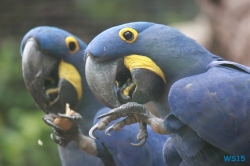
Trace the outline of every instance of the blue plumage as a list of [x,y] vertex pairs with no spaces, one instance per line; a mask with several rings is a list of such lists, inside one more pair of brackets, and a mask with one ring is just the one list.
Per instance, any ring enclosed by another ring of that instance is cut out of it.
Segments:
[[[247,125],[249,122],[249,110],[250,106],[249,97],[250,90],[249,87],[250,83],[248,79],[250,78],[249,69],[245,67],[247,70],[242,69],[238,70],[240,65],[236,64],[237,63],[232,64],[226,61],[208,69],[206,73],[182,79],[175,83],[172,87],[169,96],[170,107],[176,117],[196,131],[198,135],[206,140],[206,141],[232,155],[245,155],[248,160],[250,158],[249,143],[249,134]],[[185,102],[177,102],[181,99]]]
[[171,138],[172,137],[168,138],[164,145],[162,151],[163,149],[163,153],[164,161],[165,162],[167,166],[186,166],[185,160],[184,162],[176,150],[176,148]]
[[[92,40],[86,49],[85,57],[86,61],[86,77],[91,89],[106,105],[110,105],[117,108],[113,109],[111,113],[101,116],[105,117],[103,120],[115,119],[126,116],[130,118],[136,117],[138,122],[143,122],[149,124],[156,132],[164,134],[171,132],[171,140],[175,145],[178,152],[188,165],[246,165],[250,164],[250,150],[248,126],[250,126],[249,108],[250,98],[249,92],[250,79],[249,68],[245,66],[232,62],[225,61],[221,58],[211,53],[194,41],[175,29],[164,25],[144,22],[134,22],[110,28],[101,33]],[[167,81],[162,89],[162,93],[158,96],[152,99],[149,97],[148,91],[153,92],[154,88],[152,88],[160,85],[147,77],[147,82],[150,86],[146,86],[138,81],[136,76],[145,74],[145,68],[139,65],[136,69],[132,68],[134,64],[128,67],[124,63],[125,58],[135,56],[139,57],[144,55],[154,62],[162,71]],[[112,86],[114,81],[119,81],[123,83],[121,78],[132,78],[131,84],[136,82],[136,88],[142,90],[139,95],[133,95],[138,92],[131,90],[130,100],[126,103],[115,96],[115,93]],[[139,103],[133,103],[141,97],[148,99],[143,101],[147,102],[151,100],[154,104],[161,118],[155,117]],[[105,87],[110,91],[104,91],[104,85],[97,84],[100,76],[97,68],[108,68],[112,61],[112,67],[109,72],[103,73],[109,76],[109,81],[106,82]],[[223,160],[225,155],[245,156],[245,160],[230,163]],[[126,33],[133,34],[135,30],[138,35],[135,39],[128,38],[128,41],[124,41],[120,34],[124,28],[128,29]],[[97,93],[102,93],[109,94],[111,97],[107,99]],[[95,69],[95,73],[90,71]],[[132,28],[131,32],[128,28]]]

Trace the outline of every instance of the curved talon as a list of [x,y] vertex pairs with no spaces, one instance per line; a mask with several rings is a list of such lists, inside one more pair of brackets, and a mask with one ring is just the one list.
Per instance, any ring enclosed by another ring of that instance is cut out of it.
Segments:
[[63,147],[65,147],[67,145],[69,141],[65,140],[66,142],[63,141],[63,138],[58,137],[61,139],[56,138],[52,132],[50,135],[50,136],[53,141],[57,144]]
[[51,133],[50,136],[51,139],[57,144],[61,145],[61,141],[60,141],[55,137],[53,133]]
[[66,115],[61,113],[56,113],[61,117],[69,118],[67,117],[70,117]]
[[55,124],[50,120],[43,117],[44,118],[42,118],[44,122],[48,125],[52,127],[54,127]]
[[66,118],[72,121],[76,121],[77,122],[82,120],[82,116],[81,115],[77,113],[72,115],[67,115],[59,113],[57,114],[62,118]]
[[58,130],[65,132],[63,129],[56,125],[51,121],[44,118],[43,117],[43,121],[49,126],[57,129]]
[[70,120],[71,120],[75,119],[71,116],[59,113],[57,114],[62,118],[66,118]]
[[111,136],[110,132],[114,129],[113,128],[114,125],[113,125],[109,127],[108,127],[105,132],[106,135]]
[[97,117],[97,119],[98,119],[111,115],[115,113],[113,112],[108,112],[110,113],[103,114]]
[[146,138],[143,138],[139,143],[135,144],[136,143],[131,143],[132,146],[139,147],[145,144],[146,140]]
[[68,131],[60,130],[59,130],[55,128],[53,128],[52,130],[52,134],[53,133],[58,136],[62,136],[66,134],[67,132]]
[[97,138],[93,135],[93,133],[94,131],[98,129],[97,123],[96,125],[95,125],[89,130],[89,134],[90,138],[95,139]]

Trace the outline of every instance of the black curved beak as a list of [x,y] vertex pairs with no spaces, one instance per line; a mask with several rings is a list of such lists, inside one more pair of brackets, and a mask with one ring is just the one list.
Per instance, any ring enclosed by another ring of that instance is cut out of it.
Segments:
[[110,61],[97,62],[94,59],[90,54],[86,54],[85,57],[85,72],[87,81],[90,88],[93,93],[102,103],[111,108],[115,108],[120,106],[121,105],[117,98],[116,93],[116,88],[117,88],[115,83],[116,79],[116,75],[119,69],[119,66],[123,63],[121,59],[117,59]]
[[[165,85],[164,79],[158,74],[153,70],[161,71],[155,63],[144,59],[141,59],[145,61],[143,65],[139,65],[131,70],[129,69],[129,65],[133,64],[133,63],[125,65],[124,60],[126,58],[121,58],[110,60],[103,60],[100,62],[99,58],[94,58],[91,54],[87,53],[85,55],[85,63],[86,61],[85,70],[86,78],[90,88],[94,94],[102,103],[111,108],[115,108],[119,106],[128,102],[136,102],[142,104],[144,104],[152,100],[154,100],[161,94],[164,89]],[[138,61],[137,55],[131,55],[133,61]],[[146,68],[151,65],[153,69],[148,69]]]
[[44,94],[43,90],[44,82],[47,77],[54,67],[56,65],[59,63],[59,60],[51,56],[49,56],[43,53],[39,50],[39,46],[36,41],[32,38],[28,39],[23,50],[22,61],[22,68],[24,80],[26,86],[28,90],[31,94],[36,103],[40,108],[46,112],[48,112],[46,108],[45,107],[43,97],[42,97]]
[[27,41],[24,47],[22,55],[22,68],[24,81],[27,88],[33,98],[35,102],[41,109],[47,113],[51,112],[56,113],[60,112],[63,113],[65,112],[65,104],[70,102],[70,105],[76,105],[78,100],[76,91],[72,84],[67,80],[63,78],[59,78],[58,73],[58,67],[61,59],[51,56],[39,50],[39,46],[33,37],[27,40]]

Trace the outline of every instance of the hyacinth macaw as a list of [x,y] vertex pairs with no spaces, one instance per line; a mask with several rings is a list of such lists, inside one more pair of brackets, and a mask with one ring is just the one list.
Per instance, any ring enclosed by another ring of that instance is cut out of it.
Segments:
[[[90,131],[90,136],[94,130],[102,130],[112,121],[121,117],[125,117],[125,119],[109,127],[106,131],[107,135],[111,130],[118,130],[131,122],[140,124],[140,130],[144,131],[147,124],[157,133],[164,134],[171,134],[171,138],[178,152],[187,165],[250,165],[250,132],[247,130],[250,125],[250,68],[234,62],[226,61],[220,57],[213,54],[208,51],[192,39],[186,36],[176,29],[163,25],[146,22],[134,22],[117,26],[106,30],[95,37],[89,44],[85,52],[85,69],[87,81],[92,91],[101,102],[113,109],[110,112],[98,117],[102,118]],[[160,118],[155,117],[143,104],[152,101],[160,116]],[[237,161],[225,162],[225,156],[237,157]]]
[[[91,100],[92,94],[89,89],[83,75],[84,69],[81,67],[82,55],[86,46],[79,38],[61,29],[47,26],[40,26],[42,27],[37,27],[29,31],[24,37],[21,43],[22,66],[24,81],[28,90],[31,94],[35,102],[41,109],[47,113],[46,118],[57,116],[57,113],[65,113],[65,103],[69,103],[71,109],[79,111],[83,119],[80,125],[83,133],[86,133],[93,122],[92,122],[97,110],[104,106],[97,104],[95,100]],[[63,146],[58,146],[58,147],[62,165],[86,165],[90,164],[95,165],[101,165],[102,161],[97,157],[92,156],[79,149],[75,141],[71,141],[65,148],[63,144],[67,144],[71,139],[62,139],[57,142]]]
[[[139,126],[135,124],[123,129],[122,132],[114,132],[111,137],[106,136],[104,132],[97,131],[95,134],[98,139],[94,140],[85,136],[93,124],[97,121],[96,117],[104,113],[107,113],[110,109],[101,104],[94,96],[88,87],[85,76],[85,68],[83,65],[84,50],[86,47],[85,43],[75,36],[61,29],[53,27],[44,26],[31,29],[24,37],[21,44],[22,65],[24,80],[27,88],[38,106],[47,113],[43,119],[46,124],[53,127],[53,133],[51,136],[54,141],[61,146],[58,146],[62,165],[69,166],[90,165],[94,166],[105,165],[116,165],[120,166],[124,165],[164,165],[164,161],[162,157],[162,151],[158,148],[163,145],[168,136],[159,135],[154,137],[155,133],[149,130],[148,135],[153,139],[148,139],[143,148],[130,146],[130,142],[135,142],[138,140],[134,136],[139,130]],[[67,118],[73,121],[74,125],[69,131],[65,131],[52,122],[57,117],[62,117]],[[71,108],[80,114],[69,116],[63,115],[66,103],[69,103]]]

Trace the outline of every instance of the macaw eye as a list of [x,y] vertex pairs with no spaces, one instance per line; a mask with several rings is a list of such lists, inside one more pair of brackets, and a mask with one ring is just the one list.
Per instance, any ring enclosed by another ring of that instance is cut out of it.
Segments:
[[136,38],[137,40],[138,33],[135,29],[131,28],[124,28],[120,30],[119,35],[121,39],[128,43],[132,43],[135,42]]
[[75,42],[69,42],[69,47],[70,51],[74,51],[76,49],[76,45]]
[[67,36],[69,37],[66,37],[65,41],[68,49],[70,50],[68,51],[72,54],[77,52],[80,48],[78,41],[76,40],[77,39],[71,36]]
[[127,31],[123,33],[123,37],[127,40],[132,40],[134,36],[132,32],[128,31]]

